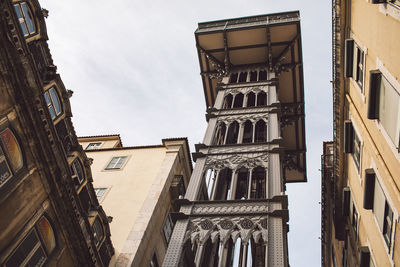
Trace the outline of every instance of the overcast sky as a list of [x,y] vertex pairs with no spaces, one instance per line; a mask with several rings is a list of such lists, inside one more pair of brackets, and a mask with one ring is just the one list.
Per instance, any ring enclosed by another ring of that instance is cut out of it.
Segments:
[[73,0],[65,1],[41,0],[41,5],[50,11],[47,21],[50,49],[66,88],[75,91],[71,99],[74,125],[78,136],[110,134],[121,134],[124,146],[160,144],[162,138],[175,137],[188,137],[192,152],[195,144],[201,142],[206,129],[205,104],[194,35],[198,22],[289,11],[300,10],[303,54],[306,120],[308,183],[288,185],[290,224],[289,241],[289,260],[291,267],[320,266],[320,156],[322,152],[322,142],[332,139],[331,47],[331,1],[309,0],[287,0],[283,1],[269,0],[205,0],[201,1],[179,0],[157,0],[149,1],[127,0],[89,0],[83,1]]

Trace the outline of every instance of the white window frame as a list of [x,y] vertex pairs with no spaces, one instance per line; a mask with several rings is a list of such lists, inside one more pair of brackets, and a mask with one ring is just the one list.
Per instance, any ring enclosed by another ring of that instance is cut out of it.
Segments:
[[[365,95],[365,88],[366,68],[366,56],[368,53],[368,49],[363,45],[362,44],[355,35],[355,34],[351,32],[350,34],[350,38],[354,41],[353,54],[353,63],[352,76],[350,79],[354,86],[355,87],[359,89],[359,92],[364,103],[365,103],[366,100]],[[363,71],[362,69],[363,74],[361,75],[363,75],[362,79],[363,81],[361,85],[360,84],[356,79],[357,71],[357,49],[358,49],[363,52]]]
[[[100,149],[100,148],[103,144],[105,142],[88,142],[90,143],[86,146],[85,150],[95,150]],[[93,147],[94,148],[90,148],[91,144]]]
[[[359,179],[360,184],[361,182],[361,176],[363,153],[363,144],[364,144],[363,140],[355,123],[355,121],[351,116],[351,121],[353,129],[353,140],[350,142],[352,142],[353,150],[350,154],[353,162],[353,164],[357,172]],[[356,137],[356,135],[360,142],[359,149],[359,166],[357,169],[357,165],[354,158],[354,142]]]
[[[108,171],[117,170],[122,170],[126,164],[129,158],[129,156],[113,156],[108,162],[105,167],[104,170]],[[113,165],[111,165],[111,162],[115,159],[113,158],[118,158],[117,162],[113,163]],[[119,167],[117,167],[121,160],[121,159],[125,159]]]
[[[105,197],[108,193],[110,189],[110,187],[95,187],[94,190],[99,203],[101,203],[104,199]],[[99,197],[97,193],[97,190],[104,190],[104,193]]]

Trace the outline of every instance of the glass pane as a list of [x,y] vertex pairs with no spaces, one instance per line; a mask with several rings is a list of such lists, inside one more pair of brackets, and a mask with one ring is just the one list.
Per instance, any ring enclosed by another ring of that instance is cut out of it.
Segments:
[[45,100],[47,105],[50,105],[51,103],[48,91],[44,93]]
[[49,105],[48,107],[52,121],[53,120],[56,118],[56,114],[52,105]]
[[46,261],[46,256],[44,252],[42,247],[40,245],[37,249],[26,264],[25,266],[34,267],[39,267],[44,265]]
[[102,240],[104,236],[104,234],[102,226],[98,218],[96,218],[93,225],[93,231],[95,235],[96,243],[96,245],[99,245]]
[[78,160],[75,160],[73,163],[75,174],[76,174],[80,184],[84,181],[84,175],[81,165]]
[[35,32],[35,29],[32,18],[31,13],[26,3],[24,2],[22,3],[21,4],[22,8],[24,13],[25,21],[27,25],[29,32],[29,34],[31,34]]
[[56,243],[54,233],[52,228],[47,218],[43,217],[37,222],[37,228],[44,243],[48,253],[49,254],[52,252],[56,245]]
[[12,176],[12,173],[10,169],[6,159],[3,153],[3,151],[0,146],[0,187],[6,183]]
[[398,147],[400,127],[400,97],[396,90],[392,87],[390,83],[382,76],[380,87],[379,98],[379,120],[394,143],[396,147]]
[[61,112],[61,108],[58,96],[54,88],[49,89],[52,101],[53,104],[55,109],[56,115],[59,115]]
[[6,154],[7,154],[14,172],[16,172],[19,170],[23,167],[23,158],[21,150],[19,145],[13,133],[9,128],[6,129],[0,133],[0,137],[4,147]]
[[383,226],[385,207],[385,200],[386,202],[385,196],[382,190],[380,185],[377,180],[375,181],[374,198],[373,211],[379,225],[381,232],[383,231]]
[[14,7],[16,13],[18,18],[19,19],[23,18],[20,8],[19,4],[15,4]]

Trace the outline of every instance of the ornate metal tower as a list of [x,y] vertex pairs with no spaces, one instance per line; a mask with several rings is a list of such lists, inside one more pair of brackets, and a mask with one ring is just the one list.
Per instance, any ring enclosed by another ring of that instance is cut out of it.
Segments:
[[287,236],[288,228],[288,216],[287,197],[285,193],[285,182],[306,182],[303,79],[299,12],[283,13],[207,22],[199,24],[195,34],[206,101],[208,126],[202,144],[196,145],[196,152],[192,155],[196,163],[185,197],[179,200],[180,212],[175,215],[176,225],[162,266],[288,266]]

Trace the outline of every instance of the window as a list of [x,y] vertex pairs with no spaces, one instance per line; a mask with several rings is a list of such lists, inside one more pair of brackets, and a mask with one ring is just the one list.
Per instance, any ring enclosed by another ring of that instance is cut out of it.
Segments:
[[214,144],[217,145],[223,145],[224,143],[226,130],[226,126],[225,123],[221,122],[218,127],[215,135]]
[[36,31],[35,27],[31,10],[27,4],[26,2],[22,2],[14,4],[14,9],[18,18],[24,37],[27,37],[35,33]]
[[226,144],[236,144],[237,142],[238,134],[239,130],[239,126],[238,122],[234,121],[229,126],[226,139]]
[[392,243],[391,241],[393,224],[393,212],[378,181],[375,179],[374,189],[373,193],[368,191],[369,196],[373,195],[373,212],[378,223],[380,232],[381,232],[387,245],[390,250]]
[[22,154],[21,149],[17,140],[13,132],[8,127],[0,132],[0,189],[4,185],[22,168],[24,163]]
[[157,259],[156,254],[154,253],[152,258],[149,264],[149,267],[159,267],[159,265]]
[[72,163],[71,166],[72,178],[76,189],[78,190],[84,182],[85,181],[85,177],[84,173],[83,168],[79,159],[75,159]]
[[44,93],[45,100],[49,110],[52,120],[55,120],[62,112],[60,101],[58,95],[54,86],[53,86]]
[[253,169],[251,182],[252,180],[251,191],[251,199],[262,199],[266,198],[266,172],[264,168],[260,167],[255,167],[257,168]]
[[255,93],[253,92],[251,92],[247,94],[247,107],[254,107],[255,105]]
[[244,168],[241,168],[237,173],[237,180],[235,198],[237,200],[246,199],[248,198],[248,194],[249,174],[248,170]]
[[354,129],[351,121],[347,120],[344,123],[344,132],[345,136],[344,149],[345,153],[351,153],[358,172],[360,172],[361,154],[361,141],[357,133]]
[[93,224],[92,229],[95,241],[95,244],[98,248],[104,238],[104,232],[102,224],[98,217],[97,216]]
[[243,140],[242,143],[251,143],[253,139],[253,125],[251,121],[247,120],[244,124],[243,136]]
[[379,121],[394,144],[396,148],[399,148],[400,126],[400,95],[389,81],[378,71],[370,71],[370,82],[368,108],[368,119],[378,119]]
[[111,161],[109,163],[106,168],[106,170],[121,169],[127,158],[127,156],[121,156],[119,157],[113,157]]
[[267,138],[266,137],[267,130],[266,132],[266,124],[264,120],[260,120],[256,123],[255,128],[255,142],[266,142]]
[[244,96],[242,93],[239,93],[235,95],[234,99],[233,108],[241,108],[243,106],[243,102]]
[[42,266],[45,264],[48,257],[56,246],[54,232],[49,222],[46,217],[42,216],[22,241],[7,259],[5,263],[5,267],[24,266]]
[[230,109],[232,106],[233,99],[233,95],[231,94],[227,94],[224,99],[223,107],[221,108],[226,109]]
[[101,142],[97,142],[93,143],[89,143],[85,149],[86,150],[95,150],[100,148],[102,144]]
[[167,243],[168,244],[170,240],[173,230],[174,225],[170,215],[170,213],[168,213],[164,222],[163,228],[163,232],[165,239]]
[[357,235],[358,225],[358,213],[354,202],[352,198],[352,201],[350,203],[350,219],[351,225],[354,231],[355,235]]
[[107,191],[107,188],[94,188],[96,196],[99,202],[101,202],[104,196]]
[[363,88],[364,76],[364,64],[365,66],[364,59],[364,52],[358,45],[354,43],[354,40],[350,39],[349,39],[345,41],[345,77],[353,77],[353,78],[361,88]]

